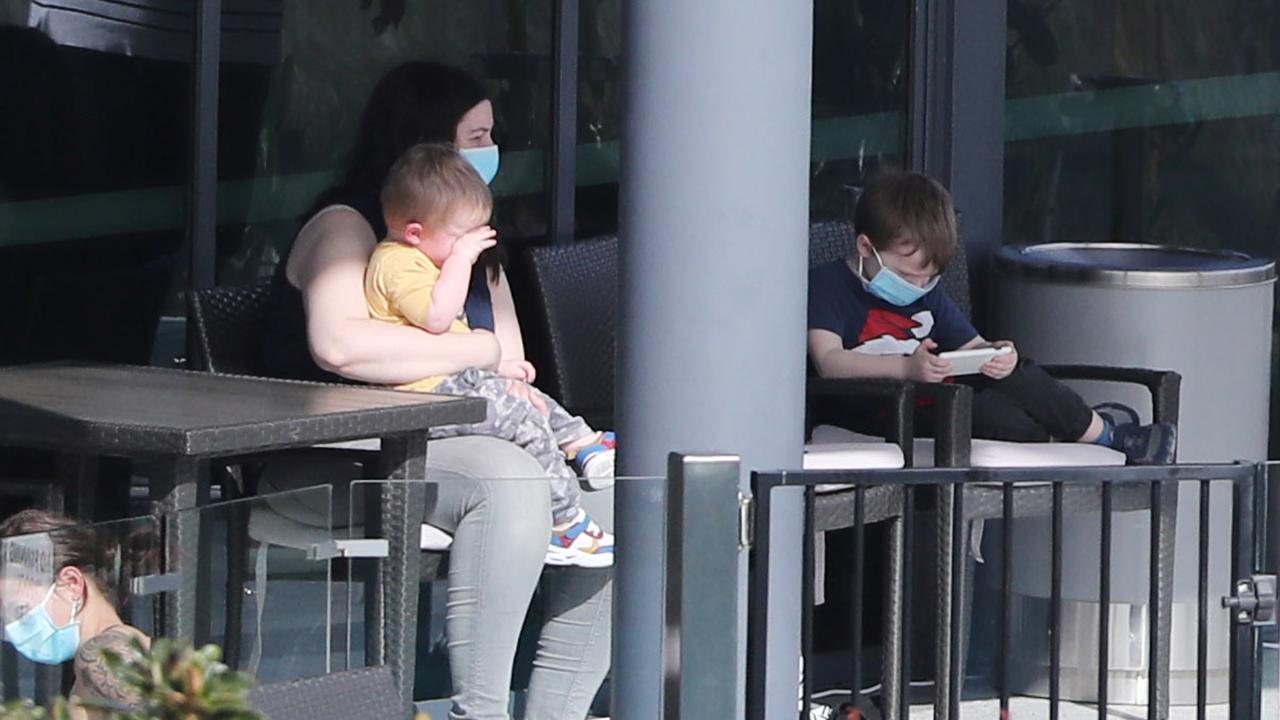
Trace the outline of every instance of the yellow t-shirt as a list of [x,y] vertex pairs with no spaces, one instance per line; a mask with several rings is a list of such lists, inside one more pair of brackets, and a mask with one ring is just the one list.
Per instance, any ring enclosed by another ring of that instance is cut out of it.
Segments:
[[[377,320],[425,328],[427,316],[432,305],[432,291],[440,276],[440,270],[420,249],[395,241],[387,240],[378,244],[371,256],[365,273],[365,297],[370,316]],[[430,392],[444,380],[446,376],[434,376],[396,387],[397,389]],[[461,311],[447,330],[452,333],[466,333],[471,331]]]

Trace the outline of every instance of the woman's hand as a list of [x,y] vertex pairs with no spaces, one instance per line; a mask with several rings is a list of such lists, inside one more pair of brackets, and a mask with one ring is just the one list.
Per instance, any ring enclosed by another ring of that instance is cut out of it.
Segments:
[[544,401],[534,388],[527,383],[519,380],[511,380],[508,384],[508,390],[511,394],[519,399],[526,400],[545,417],[549,417],[549,409]]
[[532,383],[536,377],[536,371],[533,365],[526,360],[520,359],[512,359],[508,360],[502,360],[499,364],[496,372],[500,376],[529,383]]
[[1018,362],[1018,355],[1016,349],[1011,341],[1004,340],[991,343],[992,347],[1010,347],[1011,352],[993,357],[980,368],[981,373],[993,379],[999,380],[1008,377],[1016,367]]
[[951,374],[951,363],[947,360],[941,358],[932,352],[937,346],[936,342],[929,338],[925,338],[912,354],[906,358],[907,364],[906,379],[924,382],[940,382]]
[[496,245],[496,231],[487,224],[473,229],[461,235],[451,249],[450,258],[456,257],[466,260],[469,266],[473,266],[477,261],[480,254],[485,250]]

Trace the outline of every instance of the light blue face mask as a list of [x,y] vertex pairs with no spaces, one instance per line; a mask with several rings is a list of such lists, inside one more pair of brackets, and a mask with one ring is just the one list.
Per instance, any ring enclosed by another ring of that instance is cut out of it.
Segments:
[[474,148],[463,148],[459,150],[461,154],[476,170],[486,184],[490,184],[498,173],[500,162],[499,147],[495,144],[493,145]]
[[936,276],[923,288],[910,283],[884,264],[877,250],[873,246],[872,249],[880,269],[871,281],[866,280],[863,271],[863,257],[859,256],[858,276],[870,293],[893,305],[900,306],[907,306],[919,300],[936,287],[941,276]]
[[55,625],[47,608],[57,584],[51,588],[41,603],[16,620],[6,625],[4,629],[5,637],[21,655],[34,662],[49,665],[57,665],[72,659],[77,651],[80,640],[80,624],[76,617],[80,609],[79,601],[73,602],[71,623],[60,628]]

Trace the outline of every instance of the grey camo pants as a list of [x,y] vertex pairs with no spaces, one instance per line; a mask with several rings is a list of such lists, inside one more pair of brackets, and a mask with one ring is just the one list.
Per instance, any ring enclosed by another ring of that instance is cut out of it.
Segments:
[[478,368],[470,368],[445,379],[433,392],[485,399],[489,403],[486,420],[476,423],[431,428],[430,437],[434,439],[471,435],[488,435],[511,441],[535,458],[550,478],[553,523],[559,524],[571,521],[577,513],[580,496],[577,473],[569,467],[561,446],[596,432],[581,418],[570,414],[554,400],[535,388],[531,388],[546,404],[550,414],[546,417],[528,401],[512,395],[508,389],[512,380]]

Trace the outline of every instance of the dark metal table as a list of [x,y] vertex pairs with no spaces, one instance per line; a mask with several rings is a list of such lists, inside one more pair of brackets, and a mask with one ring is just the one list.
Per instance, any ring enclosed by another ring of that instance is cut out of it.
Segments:
[[[48,364],[0,368],[0,445],[49,449],[70,460],[63,467],[89,467],[82,459],[94,456],[128,457],[147,468],[153,498],[170,511],[192,508],[209,501],[208,474],[200,469],[202,460],[371,437],[382,438],[382,463],[391,479],[425,479],[428,427],[480,421],[486,412],[483,400],[394,391],[369,387],[341,386],[141,367],[76,364]],[[419,535],[427,501],[424,484],[389,484],[382,491],[380,526],[390,546],[380,604],[384,633],[367,627],[366,632],[375,638],[368,664],[388,663],[405,695],[411,693],[418,590],[420,570]],[[166,631],[175,636],[193,637],[209,625],[196,616],[197,598],[208,598],[208,572],[182,572],[180,589],[166,601]],[[199,527],[193,512],[176,514],[190,519],[177,523],[168,544],[181,557],[197,557]],[[76,477],[83,488],[92,478]]]

